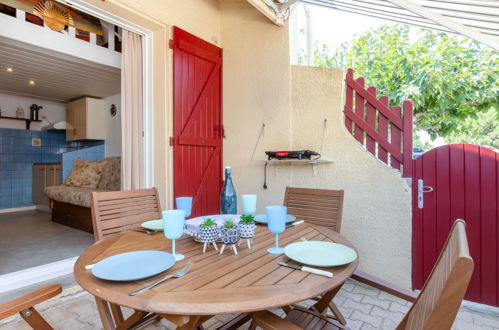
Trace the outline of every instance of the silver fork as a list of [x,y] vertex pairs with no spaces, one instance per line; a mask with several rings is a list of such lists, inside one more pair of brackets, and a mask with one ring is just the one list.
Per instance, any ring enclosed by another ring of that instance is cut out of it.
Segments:
[[156,231],[144,229],[137,229],[133,228],[129,230],[132,230],[130,231],[141,232],[148,234],[146,235],[151,235],[155,233]]
[[180,272],[170,275],[168,275],[140,289],[130,292],[129,295],[133,296],[137,295],[154,287],[165,281],[170,278],[178,278],[184,276],[190,269],[193,263],[192,262],[188,262],[185,266]]

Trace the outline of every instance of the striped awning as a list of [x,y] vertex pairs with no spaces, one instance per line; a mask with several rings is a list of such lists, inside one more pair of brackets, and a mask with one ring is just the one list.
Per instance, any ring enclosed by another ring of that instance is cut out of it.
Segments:
[[481,42],[499,51],[499,0],[299,0],[302,2],[326,7],[348,12],[365,15],[397,22],[431,29],[439,31],[457,33]]

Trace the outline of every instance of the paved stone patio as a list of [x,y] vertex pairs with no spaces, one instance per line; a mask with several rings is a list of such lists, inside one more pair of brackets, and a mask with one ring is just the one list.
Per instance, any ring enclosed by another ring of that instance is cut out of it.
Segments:
[[[408,302],[353,280],[348,280],[335,298],[335,302],[348,320],[348,326],[354,329],[366,330],[371,329],[394,329],[410,306]],[[85,330],[92,329],[102,329],[100,321],[93,297],[76,285],[64,290],[62,294],[55,298],[39,305],[38,309],[55,329]],[[475,304],[465,304],[461,308],[453,328],[457,330],[488,330],[499,329],[499,309],[486,306],[475,306]],[[15,329],[31,329],[17,315],[0,321],[0,330]],[[204,323],[205,328],[212,330],[217,328],[231,319],[235,315],[220,315]],[[155,324],[150,325],[145,329],[174,329],[173,325],[163,320]],[[246,324],[240,328],[246,330],[250,324]],[[281,309],[276,311],[278,314],[282,313]]]

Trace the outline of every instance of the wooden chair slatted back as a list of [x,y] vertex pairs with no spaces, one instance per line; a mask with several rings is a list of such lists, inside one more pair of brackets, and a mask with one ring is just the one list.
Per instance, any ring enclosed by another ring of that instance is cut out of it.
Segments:
[[156,187],[149,189],[132,190],[103,192],[93,192],[91,195],[91,209],[94,233],[95,240],[98,241],[109,235],[123,231],[131,227],[135,227],[143,222],[162,218],[159,196]]
[[287,187],[285,192],[284,205],[288,207],[288,213],[296,216],[298,220],[304,220],[309,223],[327,227],[338,232],[340,231],[341,225],[343,206],[344,194],[343,190],[314,189],[306,188]]
[[462,220],[456,220],[434,267],[415,302],[397,329],[450,329],[458,312],[468,286],[473,270],[473,261],[469,253],[468,244],[465,227],[465,222]]

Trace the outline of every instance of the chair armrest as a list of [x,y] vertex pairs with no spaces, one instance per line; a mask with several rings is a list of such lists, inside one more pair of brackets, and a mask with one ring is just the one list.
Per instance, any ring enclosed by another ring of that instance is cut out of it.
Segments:
[[265,330],[279,330],[283,329],[290,330],[303,330],[303,329],[286,320],[283,319],[273,313],[269,311],[261,311],[253,313],[253,320],[257,326],[261,327]]
[[33,306],[49,299],[59,294],[62,290],[61,285],[57,284],[47,286],[18,298],[12,300],[4,304],[0,305],[0,320],[20,312]]
[[417,298],[417,294],[409,290],[401,288],[388,282],[371,275],[365,273],[357,270],[352,274],[351,278],[358,281],[386,292],[390,294],[410,302],[414,302]]

